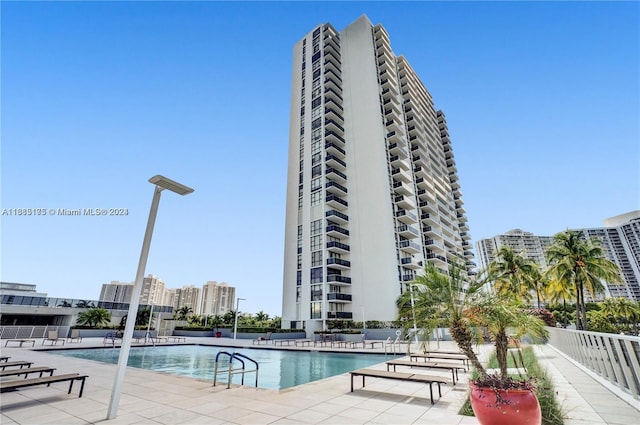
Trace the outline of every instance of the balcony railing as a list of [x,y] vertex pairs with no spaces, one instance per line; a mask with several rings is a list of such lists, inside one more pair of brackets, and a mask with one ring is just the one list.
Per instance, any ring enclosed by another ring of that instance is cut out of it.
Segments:
[[331,249],[334,248],[337,250],[350,251],[350,246],[346,244],[336,241],[328,241],[326,245],[327,249]]
[[329,300],[352,301],[352,296],[351,294],[333,293],[328,293],[327,296],[327,300]]
[[352,319],[353,317],[353,313],[351,312],[327,312],[327,318],[330,319]]
[[339,258],[327,258],[326,262],[327,266],[335,265],[339,266],[350,267],[350,261],[341,259]]
[[351,278],[349,277],[338,275],[328,275],[326,280],[328,283],[337,282],[342,283],[351,284]]

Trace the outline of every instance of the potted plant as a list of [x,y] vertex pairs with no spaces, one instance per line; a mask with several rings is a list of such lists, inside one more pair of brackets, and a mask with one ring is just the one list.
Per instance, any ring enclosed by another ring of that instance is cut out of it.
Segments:
[[219,315],[214,315],[212,318],[212,323],[215,328],[215,337],[219,339],[222,335],[218,328],[223,322],[223,317]]
[[495,373],[489,373],[483,368],[476,368],[476,377],[470,380],[471,393],[470,402],[476,417],[482,425],[522,425],[540,425],[542,420],[540,406],[534,391],[534,383],[525,376],[516,377],[510,376],[507,366],[509,341],[508,331],[512,331],[515,341],[525,335],[535,338],[544,338],[548,336],[548,332],[543,321],[529,312],[512,299],[504,296],[490,296],[479,302],[465,313],[472,324],[476,325],[478,330],[482,329],[494,344],[499,370]]

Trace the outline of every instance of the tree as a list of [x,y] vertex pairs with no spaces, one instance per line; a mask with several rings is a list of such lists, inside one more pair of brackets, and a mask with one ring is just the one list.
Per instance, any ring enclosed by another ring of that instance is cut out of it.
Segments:
[[574,293],[573,282],[562,281],[554,279],[550,279],[548,284],[546,288],[546,297],[550,302],[557,303],[561,300],[563,308],[563,314],[562,321],[565,328],[567,327],[568,323],[567,317],[566,300],[572,298]]
[[[495,258],[488,266],[488,273],[489,277],[494,283],[494,288],[498,294],[511,296],[518,300],[529,302],[531,301],[531,290],[535,290],[538,295],[538,288],[537,280],[541,278],[537,265],[533,260],[526,258],[520,253],[515,252],[510,246],[502,246],[498,251]],[[540,303],[538,299],[538,307]]]
[[98,308],[94,307],[89,309],[78,314],[76,321],[76,325],[85,325],[91,327],[98,327],[109,324],[111,320],[111,315],[109,311],[103,308]]
[[475,299],[479,294],[484,282],[472,281],[468,283],[464,280],[458,265],[454,263],[450,268],[447,276],[430,263],[424,268],[424,274],[417,277],[397,300],[400,320],[407,328],[412,326],[415,318],[416,326],[422,327],[424,334],[429,334],[443,324],[448,325],[452,337],[462,352],[467,355],[474,367],[484,375],[484,369],[473,350],[473,337],[465,311],[474,305]]
[[262,326],[263,326],[265,321],[269,320],[269,315],[263,312],[264,311],[258,311],[260,312],[256,313],[255,318],[259,325]]
[[184,306],[179,308],[178,308],[175,313],[177,318],[177,320],[186,320],[189,315],[193,313],[193,311],[192,307],[188,306]]
[[228,310],[223,316],[224,324],[231,325],[233,325],[235,320],[235,314],[236,314],[234,310]]
[[586,305],[584,295],[586,289],[593,296],[603,291],[604,287],[601,281],[604,280],[610,283],[616,283],[620,281],[619,273],[616,264],[605,258],[599,242],[595,239],[585,237],[584,232],[568,230],[554,236],[552,244],[546,251],[547,262],[550,266],[547,272],[551,279],[561,281],[562,285],[573,288],[576,301],[576,330],[587,330]]

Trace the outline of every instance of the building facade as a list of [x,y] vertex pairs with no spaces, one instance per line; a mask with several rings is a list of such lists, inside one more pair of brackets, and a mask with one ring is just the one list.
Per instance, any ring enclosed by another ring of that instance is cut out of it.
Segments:
[[132,295],[134,284],[133,282],[129,283],[122,282],[116,281],[112,281],[108,284],[103,284],[100,292],[99,301],[113,302],[120,303],[130,303]]
[[475,267],[463,202],[445,116],[435,109],[431,96],[405,58],[394,55],[385,29],[362,16],[339,33],[329,24],[317,26],[294,46],[289,145],[283,291],[283,327],[306,328],[308,332],[327,328],[327,321],[342,319],[358,321],[369,320],[391,321],[397,318],[396,299],[429,261],[446,273],[454,260],[470,273]]
[[552,242],[553,236],[537,236],[532,233],[518,229],[514,229],[503,234],[486,239],[482,239],[476,242],[476,254],[478,259],[479,267],[484,270],[496,257],[498,250],[504,246],[511,248],[516,252],[533,261],[539,266],[541,270],[546,270],[547,266],[545,255],[546,250]]
[[[633,211],[604,220],[604,227],[575,229],[583,232],[584,236],[599,240],[603,249],[604,256],[618,266],[622,280],[620,284],[603,283],[605,287],[605,292],[592,297],[589,293],[585,293],[585,301],[601,301],[605,296],[618,297],[625,297],[634,301],[640,301],[640,211]],[[481,269],[486,269],[489,263],[494,260],[498,250],[503,246],[509,246],[526,257],[535,261],[540,267],[541,271],[545,271],[548,266],[545,257],[546,250],[553,240],[553,236],[539,236],[517,229],[502,235],[497,235],[492,238],[479,240],[476,244],[476,251]]]
[[234,310],[235,291],[235,287],[230,286],[224,282],[219,283],[215,281],[209,281],[202,287],[202,293],[201,314],[206,315],[224,315],[226,312]]
[[192,285],[188,285],[181,288],[171,289],[168,292],[168,297],[169,305],[173,306],[174,311],[186,306],[191,308],[194,314],[201,314],[201,306],[200,299],[201,289]]

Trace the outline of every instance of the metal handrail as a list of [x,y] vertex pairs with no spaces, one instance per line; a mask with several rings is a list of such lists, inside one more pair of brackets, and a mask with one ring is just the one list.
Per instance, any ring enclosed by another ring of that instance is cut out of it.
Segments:
[[[227,388],[230,388],[232,374],[241,374],[241,385],[244,385],[244,377],[246,373],[256,372],[255,386],[258,387],[258,380],[259,364],[254,360],[247,356],[237,352],[231,353],[225,351],[221,351],[216,354],[214,369],[213,386],[216,386],[218,373],[219,358],[221,355],[225,355],[229,357],[228,369],[220,371],[228,373]],[[243,358],[251,362],[255,365],[255,369],[247,370]],[[233,368],[233,361],[234,359],[239,361],[242,365],[241,368]]]

